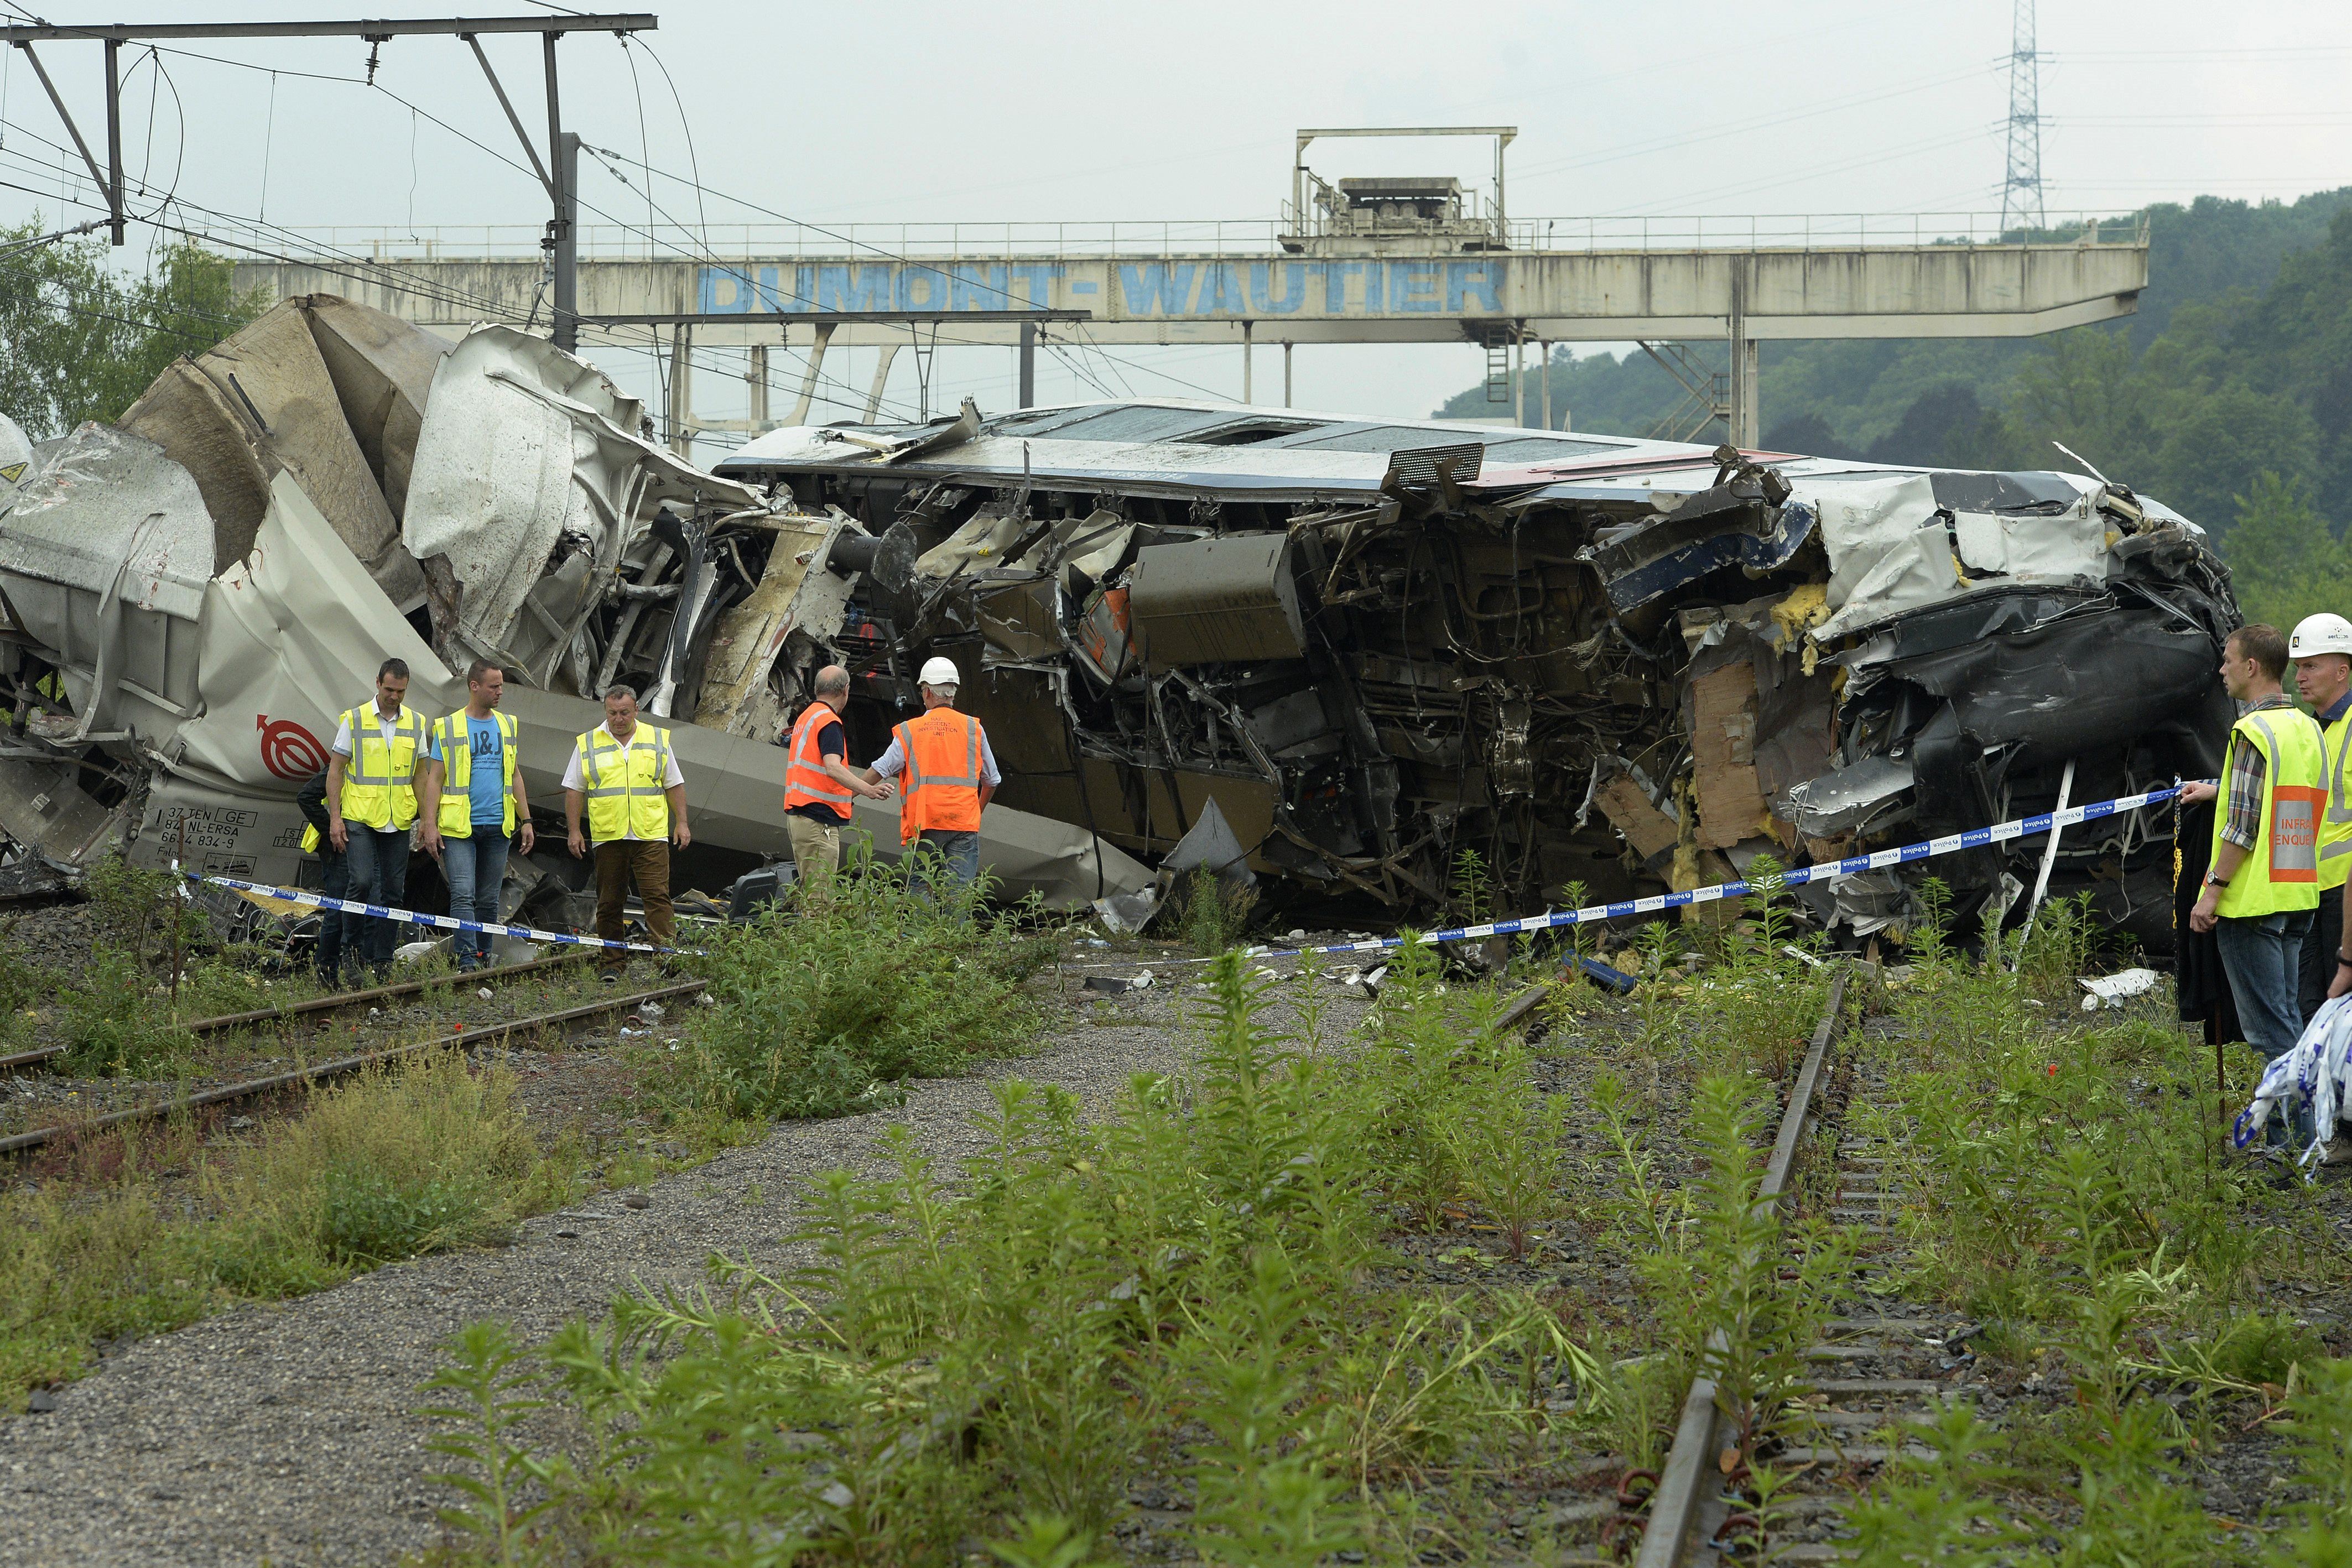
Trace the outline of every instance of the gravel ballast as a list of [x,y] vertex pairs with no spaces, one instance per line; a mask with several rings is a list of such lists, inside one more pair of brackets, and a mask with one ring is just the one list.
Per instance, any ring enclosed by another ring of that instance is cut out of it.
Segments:
[[[0,1565],[383,1563],[439,1539],[435,1510],[452,1497],[425,1477],[447,1463],[427,1450],[421,1385],[440,1365],[439,1344],[468,1322],[499,1317],[535,1343],[572,1316],[596,1315],[632,1284],[694,1286],[715,1252],[772,1269],[794,1264],[782,1239],[794,1228],[793,1196],[812,1175],[840,1166],[877,1174],[880,1134],[905,1123],[944,1173],[983,1147],[992,1078],[1016,1076],[1068,1089],[1098,1113],[1135,1074],[1180,1067],[1190,1038],[1181,1009],[1200,993],[1160,987],[1069,1014],[1038,1056],[990,1065],[975,1077],[913,1084],[903,1105],[857,1117],[781,1125],[767,1139],[656,1183],[641,1210],[607,1193],[525,1224],[513,1246],[396,1264],[320,1294],[267,1307],[248,1307],[124,1349],[87,1378],[55,1392],[55,1410],[0,1420],[0,1511],[15,1522],[0,1535]],[[1360,1013],[1359,995],[1334,989],[1327,1025],[1335,1039]]]

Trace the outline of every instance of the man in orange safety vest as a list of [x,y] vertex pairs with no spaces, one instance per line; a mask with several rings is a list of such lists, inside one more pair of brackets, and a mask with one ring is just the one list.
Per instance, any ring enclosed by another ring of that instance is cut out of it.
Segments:
[[813,685],[814,699],[793,724],[789,741],[784,801],[788,836],[803,891],[814,894],[838,871],[841,829],[850,821],[853,798],[888,799],[893,786],[863,779],[846,765],[847,744],[841,714],[848,700],[849,673],[838,664],[818,669]]
[[979,831],[982,810],[1002,779],[982,724],[952,707],[960,682],[959,669],[950,659],[934,656],[922,666],[918,683],[925,711],[919,717],[895,726],[890,746],[863,775],[868,783],[901,775],[901,843],[937,855],[956,881],[969,885],[980,877]]

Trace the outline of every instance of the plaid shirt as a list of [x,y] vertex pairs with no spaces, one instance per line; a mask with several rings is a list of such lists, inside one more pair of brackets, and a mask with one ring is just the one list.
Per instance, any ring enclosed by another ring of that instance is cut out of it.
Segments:
[[[2260,829],[2260,810],[2265,769],[2264,757],[2257,745],[2242,733],[2232,731],[2227,764],[2230,810],[2221,831],[2221,840],[2252,852],[2257,844]],[[2258,700],[2245,706],[2244,713],[2294,706],[2283,692]]]

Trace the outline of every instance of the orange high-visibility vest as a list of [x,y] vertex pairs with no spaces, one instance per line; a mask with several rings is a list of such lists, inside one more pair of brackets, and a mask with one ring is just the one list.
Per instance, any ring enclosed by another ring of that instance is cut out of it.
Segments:
[[981,821],[980,785],[982,752],[982,729],[977,720],[942,706],[894,727],[903,759],[901,820],[903,842],[912,842],[922,830],[977,831]]
[[832,809],[845,821],[851,816],[852,792],[824,769],[818,738],[827,724],[839,722],[839,716],[829,705],[820,701],[812,703],[794,724],[789,748],[784,804],[788,810],[806,805],[821,803]]

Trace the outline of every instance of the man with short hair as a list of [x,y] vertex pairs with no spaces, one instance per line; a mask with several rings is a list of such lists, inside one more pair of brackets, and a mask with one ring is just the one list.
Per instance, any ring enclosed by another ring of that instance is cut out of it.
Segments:
[[2318,901],[2319,831],[2327,792],[2320,785],[2323,745],[2318,724],[2293,706],[2280,685],[2288,663],[2288,642],[2272,626],[2255,622],[2229,634],[2220,670],[2230,695],[2241,705],[2219,786],[2194,781],[2182,785],[2181,799],[2191,803],[2218,799],[2210,868],[2189,920],[2193,930],[2214,932],[2247,1041],[2268,1061],[2294,1047],[2304,1028],[2298,994],[2301,946]]
[[818,670],[813,684],[814,700],[797,718],[790,734],[784,801],[788,834],[803,892],[818,895],[839,867],[841,829],[852,819],[851,799],[886,800],[892,792],[891,785],[866,781],[847,767],[845,730],[840,716],[849,695],[849,675],[845,666],[828,665]]
[[958,668],[949,658],[933,656],[922,666],[918,684],[926,712],[894,727],[892,742],[863,777],[868,783],[904,774],[901,790],[902,843],[937,857],[958,883],[972,884],[980,874],[978,838],[982,813],[1002,779],[982,725],[953,708],[961,677]]
[[2345,754],[2352,735],[2352,622],[2330,612],[2306,617],[2294,627],[2289,644],[2298,694],[2320,724],[2322,738],[2322,785],[2327,795],[2319,833],[2319,904],[2302,949],[2299,999],[2306,1025],[2325,999],[2352,988],[2352,957],[2343,955],[2343,908],[2347,873],[2352,873],[2352,789]]
[[[503,695],[503,670],[491,661],[477,660],[467,670],[467,706],[433,722],[419,779],[422,847],[442,862],[449,891],[449,914],[459,919],[495,924],[499,916],[499,894],[510,843],[519,827],[521,852],[530,853],[535,837],[519,764],[518,723],[498,709]],[[487,933],[459,931],[453,941],[460,973],[489,966],[492,940]]]
[[[598,890],[597,933],[606,942],[620,942],[625,930],[625,904],[632,887],[643,903],[646,927],[656,946],[673,946],[675,931],[670,886],[670,848],[690,845],[682,772],[675,759],[668,730],[638,723],[637,695],[629,685],[614,685],[604,695],[605,722],[578,737],[563,781],[569,850],[576,858],[585,853],[581,815],[586,803],[588,838],[594,840]],[[609,947],[604,951],[602,977],[607,984],[619,980],[625,955]]]
[[[325,799],[331,846],[346,857],[346,897],[360,903],[395,907],[404,900],[410,831],[417,812],[413,777],[425,731],[422,720],[404,703],[410,673],[404,660],[388,657],[380,667],[373,702],[342,713],[331,752]],[[352,962],[380,971],[389,967],[394,944],[392,921],[364,915],[344,915],[344,954]]]

